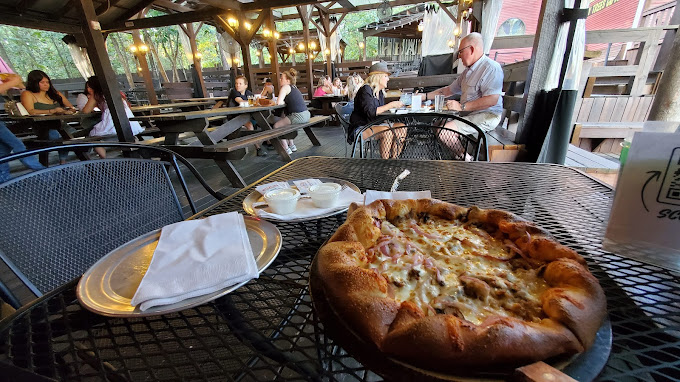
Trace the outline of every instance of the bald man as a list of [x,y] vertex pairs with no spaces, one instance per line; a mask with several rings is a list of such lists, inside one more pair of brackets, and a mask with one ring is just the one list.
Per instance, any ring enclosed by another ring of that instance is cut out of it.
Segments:
[[[436,90],[426,94],[426,99],[434,100],[436,94],[446,96],[461,95],[460,101],[450,100],[446,103],[448,109],[469,112],[467,116],[463,117],[476,125],[482,130],[486,132],[494,129],[500,121],[502,110],[502,96],[503,72],[501,66],[484,54],[484,46],[481,34],[474,32],[463,38],[458,51],[458,56],[466,68],[451,85]],[[476,130],[464,123],[457,123],[450,121],[445,126],[466,134],[475,134]]]

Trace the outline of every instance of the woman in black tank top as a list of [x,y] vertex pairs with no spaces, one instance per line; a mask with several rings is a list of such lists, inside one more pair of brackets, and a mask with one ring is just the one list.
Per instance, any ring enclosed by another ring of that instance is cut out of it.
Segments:
[[[307,108],[302,95],[295,85],[297,74],[297,70],[291,69],[280,74],[280,83],[281,86],[277,101],[277,104],[281,105],[285,104],[285,116],[276,122],[272,127],[278,128],[292,124],[298,124],[308,122],[311,116]],[[295,145],[293,139],[281,139],[282,145],[289,155],[298,150]]]

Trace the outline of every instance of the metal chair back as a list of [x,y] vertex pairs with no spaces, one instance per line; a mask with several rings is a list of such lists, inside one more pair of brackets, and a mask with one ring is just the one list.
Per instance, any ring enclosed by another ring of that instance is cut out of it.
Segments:
[[[350,126],[349,119],[349,115],[343,114],[343,108],[347,106],[350,103],[346,101],[342,101],[335,104],[335,110],[341,125],[343,129],[346,141],[350,142],[349,133]],[[347,151],[349,145],[345,144],[345,156],[347,156]]]
[[377,131],[364,139],[361,133],[356,137],[360,148],[359,153],[362,158],[401,159],[420,160],[452,160],[469,161],[478,159],[480,148],[480,141],[475,137],[463,134],[455,130],[440,126],[418,124],[409,126],[394,126],[382,129],[374,129]]
[[[182,221],[185,217],[175,188],[179,188],[189,201],[193,214],[196,209],[185,180],[184,169],[188,169],[212,196],[218,199],[225,197],[210,188],[197,171],[187,160],[167,149],[120,143],[91,143],[67,145],[24,152],[0,159],[0,165],[41,152],[65,148],[72,150],[82,150],[94,147],[119,148],[124,150],[128,157],[74,162],[28,173],[0,184],[0,258],[32,293],[39,296],[81,275],[95,262],[110,251],[134,238],[172,223]],[[2,298],[17,308],[19,299],[10,295]],[[129,157],[134,154],[141,158]]]

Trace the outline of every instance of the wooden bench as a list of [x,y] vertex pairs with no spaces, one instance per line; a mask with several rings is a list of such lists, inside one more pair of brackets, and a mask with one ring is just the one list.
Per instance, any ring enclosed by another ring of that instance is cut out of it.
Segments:
[[515,133],[508,129],[510,125],[517,122],[524,106],[523,99],[520,97],[509,95],[503,95],[503,110],[500,121],[496,128],[486,133],[487,145],[488,161],[493,162],[510,162],[520,160],[525,150],[525,145],[515,143]]
[[570,143],[565,161],[565,166],[573,167],[588,173],[617,173],[619,169],[620,165],[619,163],[596,154],[585,150],[571,144]]
[[312,131],[311,127],[325,122],[331,118],[327,116],[313,116],[308,122],[301,124],[295,124],[286,126],[279,128],[267,130],[251,132],[247,131],[241,131],[246,135],[236,138],[220,142],[214,145],[204,146],[202,150],[206,153],[228,153],[270,140],[272,140],[277,151],[286,162],[292,160],[283,148],[279,140],[281,136],[303,129],[308,136],[313,145],[320,146],[320,143]]

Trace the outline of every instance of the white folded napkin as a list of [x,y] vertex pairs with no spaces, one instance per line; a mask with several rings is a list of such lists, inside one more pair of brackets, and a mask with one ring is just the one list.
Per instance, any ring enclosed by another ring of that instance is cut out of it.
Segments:
[[272,183],[268,183],[256,186],[255,189],[263,195],[267,192],[272,190],[290,188],[290,185],[286,182],[270,182]]
[[340,192],[338,203],[334,207],[324,208],[320,208],[315,206],[310,198],[302,198],[298,200],[296,209],[292,214],[282,215],[272,213],[269,207],[256,210],[258,216],[265,219],[270,218],[274,218],[280,220],[291,220],[301,218],[307,218],[322,215],[326,213],[343,209],[347,207],[353,202],[362,204],[364,198],[362,194],[348,187]]
[[421,191],[403,191],[387,192],[383,191],[367,190],[365,196],[364,204],[367,205],[371,203],[376,200],[383,199],[399,200],[431,198],[431,190]]
[[154,306],[172,304],[190,298],[211,293],[242,282],[258,277],[258,271],[243,217],[236,212],[211,216],[205,219],[179,222],[162,228],[161,235],[149,267],[131,301],[132,306],[140,305],[140,310],[144,311]]

